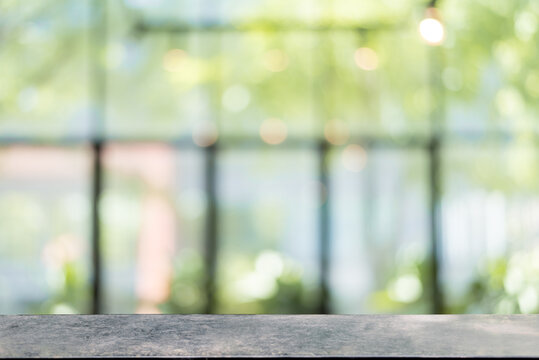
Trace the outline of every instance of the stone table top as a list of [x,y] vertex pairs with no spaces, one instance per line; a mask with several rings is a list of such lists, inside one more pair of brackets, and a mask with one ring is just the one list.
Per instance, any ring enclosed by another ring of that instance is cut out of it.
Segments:
[[539,315],[291,315],[11,315],[0,316],[0,358],[78,358],[101,357],[206,358],[229,357],[260,358],[343,357],[347,358],[382,357],[390,358],[413,357],[436,357],[445,358],[468,357],[539,357]]

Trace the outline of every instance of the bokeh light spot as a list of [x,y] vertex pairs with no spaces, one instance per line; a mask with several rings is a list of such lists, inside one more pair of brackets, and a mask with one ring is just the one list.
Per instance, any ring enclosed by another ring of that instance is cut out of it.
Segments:
[[184,60],[185,60],[187,55],[185,51],[181,49],[171,49],[164,55],[163,60],[163,65],[164,69],[170,72],[177,72],[182,69]]
[[268,250],[264,251],[256,258],[255,265],[256,272],[270,276],[274,278],[278,278],[282,273],[284,268],[284,264],[280,254],[275,251]]
[[401,276],[392,283],[389,288],[388,295],[392,300],[404,303],[411,303],[417,301],[420,297],[422,293],[423,289],[420,279],[416,275],[412,274],[407,274]]
[[367,160],[367,154],[365,150],[359,145],[355,144],[351,144],[344,149],[342,153],[342,162],[344,167],[348,170],[354,172],[359,172],[365,167]]
[[226,89],[223,95],[222,99],[222,103],[224,108],[232,112],[239,112],[245,109],[248,105],[250,101],[250,94],[248,90],[244,86],[240,85],[233,85]]
[[193,130],[192,135],[193,142],[197,145],[203,147],[207,147],[213,145],[217,141],[218,137],[218,133],[216,125],[214,123],[205,121],[196,124]]
[[363,47],[356,50],[354,54],[354,58],[356,65],[360,68],[364,70],[369,71],[375,70],[378,66],[379,61],[377,53],[372,49],[367,47]]
[[253,272],[245,275],[236,282],[234,287],[236,293],[241,300],[246,301],[250,301],[258,299],[266,299],[272,297],[278,291],[275,279],[257,272]]
[[282,143],[286,139],[287,135],[287,128],[284,122],[282,120],[271,118],[266,120],[261,124],[260,129],[260,136],[263,141],[267,143],[272,145],[276,145]]
[[534,35],[537,31],[538,27],[538,23],[537,16],[533,13],[528,11],[524,11],[519,14],[515,16],[515,20],[514,24],[515,30],[515,34],[519,40],[524,41],[529,41]]
[[341,145],[347,142],[349,138],[349,130],[348,126],[344,121],[333,119],[325,125],[324,130],[324,136],[328,142],[334,145]]
[[527,314],[536,312],[538,305],[538,296],[537,291],[533,286],[528,286],[525,290],[520,293],[518,297],[518,301],[519,307],[522,313]]
[[273,72],[280,72],[285,70],[288,66],[289,62],[288,55],[283,51],[279,49],[274,49],[267,52],[264,56],[264,66],[269,70]]
[[419,23],[419,32],[422,38],[430,45],[434,46],[442,44],[445,37],[445,30],[443,25],[440,20],[437,19],[436,12],[434,8],[428,8],[426,17]]
[[524,111],[525,107],[524,101],[518,89],[511,87],[506,87],[499,90],[496,95],[495,99],[497,108],[500,113],[501,114],[508,117],[517,116],[521,115]]

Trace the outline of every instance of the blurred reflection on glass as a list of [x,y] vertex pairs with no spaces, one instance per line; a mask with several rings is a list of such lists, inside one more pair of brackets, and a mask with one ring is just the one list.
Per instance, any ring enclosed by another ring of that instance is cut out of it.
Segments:
[[[234,138],[240,136],[261,136],[266,143],[281,143],[287,135],[294,137],[306,137],[316,135],[317,128],[313,114],[312,94],[313,90],[313,58],[315,54],[315,36],[307,32],[275,33],[269,32],[237,33],[222,33],[221,48],[222,63],[221,80],[223,84],[222,99],[222,120],[221,124],[224,135]],[[282,126],[275,130],[275,118],[286,127],[286,135],[271,135],[277,131],[280,134]]]
[[[107,312],[199,312],[205,310],[203,235],[207,219],[203,157],[207,147],[215,144],[217,189],[218,247],[217,311],[228,312],[309,312],[318,310],[318,238],[320,195],[318,148],[310,145],[324,138],[329,144],[330,188],[325,199],[330,202],[331,306],[335,312],[429,312],[429,220],[428,145],[432,129],[442,130],[441,183],[441,278],[448,312],[539,312],[537,228],[537,143],[539,108],[539,3],[535,1],[437,1],[436,6],[441,24],[424,20],[426,1],[280,0],[235,0],[233,6],[221,0],[135,0],[113,1],[45,0],[38,2],[0,0],[1,50],[0,118],[0,312],[88,312],[89,215],[88,186],[92,181],[86,147],[96,115],[103,121],[105,188],[99,205],[103,228],[104,306]],[[21,139],[26,143],[49,141],[49,147],[10,146]],[[57,140],[78,146],[54,147]]]
[[78,136],[88,136],[90,128],[90,122],[93,112],[90,96],[90,75],[88,71],[89,48],[90,2],[74,0],[45,0],[38,3],[14,1],[5,1],[0,4],[0,21],[2,28],[0,66],[3,70],[0,91],[0,135],[14,137],[59,138],[68,134]]
[[[427,160],[425,154],[418,150],[414,151],[364,149],[357,144],[340,149],[335,149],[330,156],[331,172],[332,218],[332,266],[331,271],[332,311],[339,313],[420,313],[430,312],[428,282],[430,277],[428,261],[429,241],[428,223]],[[351,146],[361,150],[350,151]]]
[[106,147],[104,155],[104,163],[107,171],[105,190],[100,203],[103,213],[105,269],[105,311],[114,313],[137,312],[145,313],[172,312],[198,312],[204,308],[205,300],[201,287],[203,272],[201,253],[201,234],[205,209],[205,201],[201,186],[201,154],[193,151],[182,151],[163,144],[147,144],[127,145],[113,144]]
[[448,182],[443,202],[444,236],[443,240],[444,266],[443,271],[448,304],[452,312],[530,313],[539,311],[539,245],[537,241],[539,233],[539,198],[537,188],[539,173],[536,165],[539,154],[533,145],[519,142],[503,147],[484,144],[481,149],[466,147],[452,148],[446,153],[447,163],[445,169]]
[[218,172],[219,181],[218,195],[220,215],[219,230],[219,258],[217,276],[218,301],[217,312],[228,313],[300,313],[316,311],[319,275],[317,237],[318,188],[315,184],[316,158],[310,150],[281,150],[277,151],[264,150],[247,152],[227,150],[220,154]]
[[[198,32],[173,34],[161,33],[145,33],[141,38],[133,38],[132,33],[136,19],[125,15],[129,8],[144,9],[146,16],[153,12],[147,8],[158,10],[167,7],[166,2],[160,2],[158,6],[144,6],[139,2],[106,1],[106,7],[109,13],[107,48],[107,94],[105,131],[107,135],[123,138],[162,139],[173,139],[181,136],[188,137],[194,129],[197,134],[201,131],[198,126],[202,123],[213,123],[220,102],[217,95],[217,83],[219,79],[219,34]],[[194,136],[195,143],[207,144],[207,139]],[[177,14],[178,11],[171,10],[170,14]],[[177,3],[171,4],[176,9]]]
[[89,265],[91,257],[89,242],[89,209],[90,155],[85,147],[71,147],[65,148],[49,147],[7,146],[0,149],[0,313],[85,313],[89,311],[89,282],[90,272]]

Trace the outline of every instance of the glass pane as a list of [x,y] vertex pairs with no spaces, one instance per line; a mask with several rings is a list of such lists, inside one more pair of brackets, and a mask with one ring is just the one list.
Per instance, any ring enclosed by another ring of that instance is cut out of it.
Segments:
[[339,313],[424,313],[430,311],[429,287],[430,269],[428,262],[429,241],[428,190],[426,182],[428,160],[425,153],[420,150],[365,149],[356,143],[333,151],[330,158],[331,169],[332,259],[331,277],[332,311]]
[[332,143],[338,145],[345,143],[349,136],[377,136],[384,137],[415,136],[428,136],[430,129],[429,116],[432,106],[429,94],[429,85],[427,67],[427,54],[417,35],[415,27],[405,26],[397,29],[389,27],[376,31],[366,32],[359,34],[354,32],[334,31],[319,36],[317,54],[325,54],[316,57],[315,68],[315,86],[316,92],[314,106],[326,137]]
[[219,155],[218,180],[219,212],[219,257],[217,275],[217,313],[307,313],[317,311],[317,292],[319,279],[317,235],[317,201],[318,187],[316,181],[316,157],[311,150],[257,150],[249,151],[227,150]]
[[[430,135],[431,129],[430,119],[432,113],[436,111],[439,106],[436,99],[432,94],[432,81],[429,77],[429,71],[432,60],[431,54],[418,34],[417,22],[411,22],[399,27],[384,31],[374,32],[372,36],[366,38],[367,42],[366,47],[370,46],[377,52],[379,61],[378,76],[380,80],[376,83],[367,83],[362,84],[368,91],[379,93],[378,128],[374,128],[375,134],[393,137],[398,140],[400,136],[418,138]],[[359,61],[361,57],[355,59]]]
[[90,154],[86,148],[78,147],[69,148],[20,146],[13,145],[0,148],[0,313],[6,314],[23,313],[86,313],[90,311],[89,279],[91,274],[89,238],[90,234],[89,219]]
[[366,0],[358,2],[347,0],[299,0],[292,2],[285,0],[236,0],[232,2],[225,2],[218,0],[162,0],[149,2],[137,0],[128,0],[124,2],[128,8],[145,21],[158,24],[193,24],[197,23],[216,24],[234,24],[257,23],[262,25],[273,24],[285,24],[296,23],[302,25],[313,23],[328,24],[340,24],[369,25],[375,22],[384,23],[394,23],[409,15],[410,10],[417,2],[413,0],[406,0],[395,2],[382,2],[375,0]]
[[312,68],[316,37],[308,32],[277,34],[259,32],[257,33],[228,33],[222,36],[223,68],[223,90],[221,99],[222,113],[221,127],[225,136],[236,137],[243,136],[258,137],[267,128],[278,123],[283,129],[283,141],[287,136],[298,137],[307,137],[317,135],[313,114]]
[[0,20],[2,27],[0,66],[3,70],[0,88],[0,135],[4,137],[56,138],[68,135],[85,136],[89,133],[92,109],[89,99],[89,2],[73,0],[48,0],[34,3],[15,1],[0,4]]
[[539,113],[538,99],[539,95],[539,67],[536,60],[538,54],[536,44],[539,39],[537,28],[537,19],[539,9],[534,1],[509,2],[449,1],[442,4],[442,10],[447,22],[447,47],[445,64],[438,64],[447,101],[447,126],[450,131],[457,133],[485,133],[499,131],[521,131],[526,132],[537,131],[536,118]]
[[105,312],[109,313],[200,312],[204,310],[205,300],[202,285],[204,270],[201,248],[201,237],[204,225],[205,203],[201,170],[202,162],[201,152],[179,149],[163,144],[134,144],[130,145],[112,144],[107,146],[103,156],[106,170],[106,186],[99,205],[102,212],[104,262]]
[[525,313],[536,312],[539,308],[539,266],[539,246],[537,239],[539,232],[539,181],[539,154],[534,144],[519,142],[504,145],[485,144],[470,146],[463,145],[448,147],[445,153],[445,181],[443,203],[443,277],[448,309],[452,312],[493,313]]
[[192,132],[198,133],[208,131],[216,132],[215,109],[219,108],[216,92],[220,66],[218,56],[220,47],[218,35],[211,33],[192,32],[174,33],[142,31],[137,36],[133,36],[135,21],[128,17],[120,2],[108,2],[109,20],[109,38],[107,46],[107,93],[105,133],[113,138],[172,139],[183,137],[190,137]]
[[[425,135],[429,131],[428,116],[434,105],[429,95],[427,52],[417,33],[415,22],[396,25],[397,14],[404,15],[411,11],[411,2],[403,2],[395,7],[367,1],[352,7],[343,2],[301,1],[284,14],[280,2],[257,4],[255,17],[265,19],[256,30],[241,29],[242,22],[232,14],[234,7],[201,0],[186,11],[178,11],[177,2],[164,1],[148,4],[136,0],[109,5],[111,40],[108,47],[109,92],[107,133],[114,136],[139,136],[161,138],[188,136],[199,131],[221,132],[225,137],[237,140],[242,136],[257,137],[267,128],[273,129],[278,126],[285,133],[284,138],[318,136],[337,121],[355,135]],[[357,33],[350,12],[365,20],[376,17],[382,24],[374,30]],[[335,26],[351,26],[349,30],[322,31],[310,30],[309,25],[325,27],[325,15],[335,18]],[[239,21],[238,28],[226,28],[230,21]],[[272,28],[282,21],[280,30]],[[209,31],[196,29],[210,27]]]

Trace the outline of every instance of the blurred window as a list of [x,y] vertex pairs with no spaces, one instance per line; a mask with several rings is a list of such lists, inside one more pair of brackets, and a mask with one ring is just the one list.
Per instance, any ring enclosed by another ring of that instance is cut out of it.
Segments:
[[314,313],[538,312],[539,308],[539,207],[537,133],[539,86],[538,49],[539,7],[535,1],[434,0],[428,10],[424,1],[280,0],[135,0],[113,1],[46,0],[38,2],[4,1],[0,3],[0,68],[4,70],[0,84],[0,313],[203,313]]

